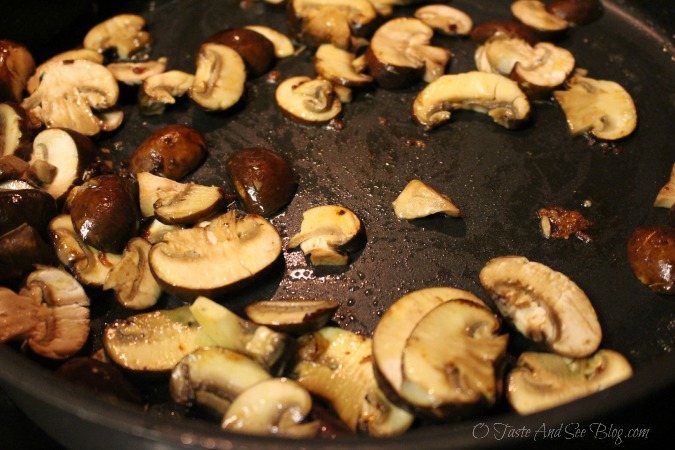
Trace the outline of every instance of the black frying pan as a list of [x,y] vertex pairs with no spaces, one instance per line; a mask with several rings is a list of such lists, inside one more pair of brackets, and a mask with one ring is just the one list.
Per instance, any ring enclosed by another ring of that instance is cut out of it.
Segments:
[[[123,128],[101,140],[101,144],[120,149],[115,158],[122,161],[153,130],[165,124],[185,123],[205,134],[210,151],[209,161],[189,178],[201,184],[224,184],[224,160],[237,149],[254,146],[270,147],[289,157],[300,176],[299,191],[287,210],[272,220],[286,239],[298,230],[304,209],[326,203],[343,204],[362,218],[369,242],[347,269],[329,272],[314,271],[298,253],[285,253],[285,260],[260,284],[219,300],[239,313],[250,302],[266,298],[333,298],[341,304],[334,321],[341,326],[366,334],[371,333],[380,315],[395,299],[417,288],[446,285],[465,289],[484,297],[476,274],[491,257],[518,253],[565,273],[583,288],[596,307],[604,332],[603,347],[621,351],[635,367],[635,376],[625,383],[585,399],[523,419],[504,408],[481,420],[421,427],[393,441],[349,436],[333,441],[291,441],[226,434],[210,423],[168,414],[159,407],[147,413],[125,404],[112,404],[58,380],[48,368],[7,346],[0,346],[0,379],[3,388],[26,414],[57,439],[72,448],[232,448],[360,447],[367,448],[469,448],[530,444],[534,442],[474,438],[475,425],[502,423],[536,430],[543,423],[586,423],[675,385],[675,359],[671,353],[675,340],[675,298],[653,294],[634,277],[626,258],[626,243],[633,229],[645,223],[666,223],[666,211],[651,207],[656,193],[667,180],[675,157],[671,139],[674,113],[673,8],[669,1],[649,2],[650,10],[640,2],[608,1],[601,21],[574,29],[558,44],[571,50],[590,76],[619,82],[634,96],[640,121],[637,131],[610,151],[568,134],[563,114],[554,103],[537,104],[532,125],[515,133],[496,126],[485,115],[457,112],[449,123],[427,134],[411,122],[409,107],[420,86],[401,91],[371,90],[357,93],[355,101],[343,109],[343,130],[295,125],[283,117],[272,102],[275,86],[260,78],[249,82],[244,103],[233,111],[217,114],[201,111],[185,99],[157,117],[142,117],[130,100]],[[257,3],[245,10],[235,1],[185,1],[127,2],[120,6],[104,6],[97,12],[35,51],[42,57],[78,44],[87,28],[103,16],[121,12],[143,13],[155,38],[151,56],[169,56],[169,67],[192,72],[195,51],[206,36],[230,26],[260,24],[286,30],[283,9]],[[411,178],[420,178],[452,197],[465,213],[463,220],[435,217],[410,222],[396,220],[389,204]],[[535,210],[551,204],[579,210],[587,199],[592,205],[582,211],[593,223],[590,244],[575,240],[543,240]],[[88,350],[100,348],[99,329],[108,321],[129,315],[104,294],[93,293],[94,334]],[[455,1],[451,4],[469,13],[476,22],[509,16],[508,1]],[[437,43],[449,46],[455,54],[449,72],[456,73],[473,69],[474,43],[441,37]],[[312,72],[310,55],[306,52],[276,65],[283,77]],[[178,306],[177,299],[165,298],[162,307]],[[517,349],[527,345],[515,338]]]

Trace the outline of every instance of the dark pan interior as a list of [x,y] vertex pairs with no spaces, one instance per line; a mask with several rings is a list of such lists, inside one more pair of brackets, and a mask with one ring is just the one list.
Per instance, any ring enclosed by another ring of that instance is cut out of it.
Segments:
[[[300,178],[298,193],[285,211],[272,219],[285,241],[299,229],[304,209],[323,204],[340,204],[354,211],[366,225],[367,244],[346,269],[328,271],[314,270],[299,252],[284,252],[284,260],[254,286],[218,300],[239,313],[249,302],[269,298],[332,298],[341,304],[334,321],[344,328],[370,335],[383,311],[404,293],[431,286],[454,286],[484,297],[477,273],[490,258],[511,254],[523,255],[566,274],[585,291],[597,310],[604,334],[602,346],[622,352],[636,368],[633,380],[572,404],[523,419],[501,408],[485,421],[532,424],[589,420],[675,384],[675,298],[654,294],[635,278],[626,258],[626,241],[637,225],[667,222],[666,210],[651,207],[656,193],[668,179],[675,157],[671,128],[675,116],[672,5],[664,1],[662,13],[643,9],[642,2],[607,1],[603,18],[594,23],[573,29],[557,44],[570,49],[590,77],[619,81],[634,97],[640,121],[635,134],[609,148],[569,134],[562,111],[550,101],[535,104],[532,124],[521,131],[508,131],[492,123],[486,115],[457,111],[450,122],[428,133],[411,122],[410,105],[420,86],[400,91],[372,89],[355,92],[355,102],[345,105],[341,118],[344,128],[299,126],[284,118],[273,102],[275,87],[263,77],[249,81],[243,102],[231,111],[209,114],[183,99],[159,116],[145,117],[139,114],[132,92],[125,99],[125,123],[119,131],[102,137],[101,144],[111,149],[116,160],[122,161],[154,130],[166,124],[183,123],[202,131],[209,146],[209,160],[188,179],[202,184],[225,184],[224,161],[236,150],[252,146],[272,148],[290,158]],[[71,448],[87,448],[114,439],[114,448],[151,448],[160,441],[167,448],[253,446],[290,449],[300,445],[343,447],[434,448],[445,442],[459,448],[494,446],[497,442],[472,438],[475,421],[421,427],[394,441],[347,437],[332,441],[299,442],[225,434],[213,426],[158,409],[148,414],[125,405],[112,405],[67,386],[35,362],[6,346],[0,346],[0,377],[3,387],[30,417]],[[285,32],[284,9],[254,1],[245,9],[238,1],[174,0],[102,6],[90,20],[119,12],[142,13],[155,40],[149,55],[169,57],[169,68],[193,72],[195,52],[204,38],[225,28],[249,24],[267,25]],[[460,219],[435,217],[407,222],[395,219],[390,204],[407,182],[416,177],[452,197],[466,215]],[[545,241],[540,232],[536,209],[550,204],[581,211],[592,223],[589,244],[576,239]],[[476,22],[509,17],[508,1],[454,0],[452,5],[467,12]],[[466,39],[435,38],[455,54],[448,72],[457,73],[472,69],[475,45]],[[104,323],[128,314],[108,296],[93,291],[94,337]],[[313,73],[309,51],[280,62],[275,67],[283,77]],[[81,42],[86,22],[67,32],[35,54],[45,57]],[[514,336],[511,348],[515,352],[528,348],[527,342]],[[176,307],[178,300],[166,297],[162,307]],[[88,349],[96,350],[101,344],[95,336]]]

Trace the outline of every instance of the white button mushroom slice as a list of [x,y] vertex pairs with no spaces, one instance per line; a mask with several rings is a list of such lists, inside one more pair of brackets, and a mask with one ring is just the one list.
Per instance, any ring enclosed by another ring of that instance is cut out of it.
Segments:
[[325,123],[338,116],[342,109],[341,102],[335,92],[333,85],[330,81],[318,78],[314,79],[306,76],[296,76],[285,80],[277,87],[275,95],[276,102],[282,112],[295,121],[306,124],[320,124]]
[[471,416],[486,410],[495,404],[500,394],[500,374],[496,368],[505,356],[508,339],[508,334],[499,335],[500,321],[488,308],[467,300],[459,299],[442,303],[431,310],[418,321],[407,340],[403,349],[402,366],[403,379],[400,390],[401,397],[422,412],[441,419],[454,419]]
[[534,413],[561,405],[608,388],[630,378],[633,373],[630,363],[618,352],[602,348],[594,354],[585,358],[574,359],[548,353],[524,352],[518,359],[516,365],[507,376],[507,397],[510,404],[518,413],[525,415]]
[[606,80],[598,80],[581,76],[573,76],[566,84],[569,89],[552,92],[554,96],[564,113],[570,130],[573,135],[589,132],[600,139],[615,140],[628,136],[634,131],[637,125],[637,113],[632,97],[622,86],[615,82]]
[[673,164],[669,180],[658,192],[653,206],[656,207],[671,208],[675,202],[675,164]]
[[525,93],[521,89],[515,81],[501,75],[475,71],[465,73],[445,75],[425,87],[415,98],[412,109],[414,119],[427,130],[431,129],[449,120],[451,116],[451,111],[457,109],[466,109],[488,114],[497,123],[507,128],[515,128],[520,126],[529,119],[530,111],[530,104]]
[[448,35],[468,35],[471,31],[473,26],[473,22],[470,16],[464,12],[456,8],[443,4],[431,4],[419,8],[414,12],[414,17],[421,20],[429,26],[436,30]]
[[400,219],[416,219],[439,213],[452,217],[460,217],[463,215],[461,211],[448,196],[442,194],[430,187],[420,180],[415,179],[409,182],[392,204],[396,216]]
[[155,115],[163,113],[167,104],[174,104],[177,98],[187,93],[194,83],[194,75],[177,70],[172,70],[159,74],[153,75],[145,79],[141,89],[139,89],[138,97],[139,105],[143,114],[148,115]]
[[42,66],[47,63],[55,61],[81,60],[88,60],[102,65],[104,61],[104,55],[94,50],[83,48],[81,49],[76,49],[65,51],[54,56],[45,61],[36,69],[34,74],[29,78],[26,87],[27,93],[32,94],[39,84],[39,79],[38,74],[42,72]]
[[314,66],[319,76],[336,84],[347,86],[361,86],[372,82],[372,77],[361,72],[366,68],[363,66],[358,68],[354,61],[356,57],[353,53],[339,48],[331,44],[323,44],[317,48],[314,58]]
[[57,127],[68,128],[86,135],[96,135],[103,127],[110,131],[110,124],[96,116],[96,111],[109,109],[115,106],[119,95],[119,89],[118,84],[111,72],[103,65],[87,60],[76,60],[72,61],[55,61],[42,65],[38,76],[40,83],[32,94],[23,100],[22,105],[30,114],[37,118],[48,128]]
[[520,333],[534,341],[542,344],[552,351],[561,355],[571,357],[585,357],[596,351],[602,338],[602,331],[595,311],[589,299],[579,286],[566,276],[540,263],[530,261],[522,256],[506,256],[492,259],[483,268],[480,273],[480,282],[491,296],[500,312]]
[[528,26],[542,32],[559,32],[569,28],[569,23],[565,20],[560,18],[553,14],[549,13],[546,9],[546,5],[540,0],[517,0],[511,4],[511,12],[519,21]]
[[306,256],[309,256],[312,265],[345,265],[349,263],[349,251],[355,250],[359,244],[357,239],[363,232],[359,218],[349,209],[335,205],[324,205],[308,209],[304,212],[300,232],[291,237],[287,244],[287,248],[291,249],[299,246]]
[[352,430],[374,436],[393,436],[405,432],[412,423],[414,416],[388,400],[379,387],[374,375],[371,350],[372,344],[371,339],[340,328],[332,327],[325,327],[316,332],[304,335],[299,338],[299,346],[296,353],[297,363],[292,369],[291,376],[312,393],[328,401],[341,420]]
[[123,62],[111,63],[106,66],[111,72],[117,81],[132,86],[141,84],[149,77],[163,73],[165,71],[168,59],[165,56],[157,60],[138,62]]
[[200,47],[197,57],[197,64],[192,87],[188,90],[189,97],[206,110],[215,111],[225,110],[236,104],[244,93],[246,77],[246,69],[245,64],[238,52],[228,46],[212,43],[205,43]]
[[226,430],[257,435],[272,435],[299,438],[307,438],[315,436],[319,430],[320,425],[319,421],[311,422],[304,422],[312,407],[312,399],[310,394],[302,385],[295,381],[287,378],[274,378],[261,381],[249,387],[236,397],[222,419],[221,427]]
[[246,25],[244,28],[258,32],[273,43],[275,51],[275,56],[280,59],[292,56],[295,52],[294,46],[290,38],[284,34],[272,28],[266,26],[252,25]]
[[116,50],[117,54],[120,59],[127,59],[130,55],[149,43],[152,38],[149,32],[143,30],[146,24],[145,19],[140,16],[132,14],[120,14],[104,21],[94,26],[85,36],[83,44],[85,48],[99,52],[103,52],[111,48]]

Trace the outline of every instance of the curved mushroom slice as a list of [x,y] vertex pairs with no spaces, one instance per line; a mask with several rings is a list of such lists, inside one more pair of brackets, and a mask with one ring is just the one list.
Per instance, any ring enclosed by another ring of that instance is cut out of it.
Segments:
[[28,80],[35,69],[35,62],[33,57],[29,50],[23,45],[10,40],[0,39],[0,102],[11,101],[20,102]]
[[371,40],[370,45],[365,55],[370,73],[380,86],[387,89],[397,89],[411,86],[422,79],[429,83],[442,76],[452,55],[450,51],[444,48],[431,46],[430,43],[434,30],[419,19],[402,17],[390,20],[376,30]]
[[274,44],[263,35],[253,30],[245,28],[227,28],[208,37],[204,43],[213,43],[223,45],[232,48],[240,55],[244,62],[246,70],[248,76],[252,78],[258,77],[268,72],[275,62],[276,58]]
[[227,46],[213,43],[205,43],[200,47],[197,57],[197,65],[192,86],[188,92],[191,99],[206,110],[215,111],[225,110],[237,103],[244,93],[246,77],[246,70],[244,61],[237,51]]
[[496,258],[488,262],[480,272],[480,282],[489,293],[501,313],[520,333],[536,342],[541,343],[554,352],[567,357],[585,357],[596,351],[602,338],[602,331],[595,311],[589,299],[577,284],[564,275],[540,263],[532,262],[521,256],[507,256]]
[[588,357],[579,359],[572,359],[553,354],[528,352],[522,353],[518,359],[516,366],[507,376],[507,398],[512,407],[523,416],[564,404],[610,387],[631,377],[633,372],[630,363],[619,353],[611,350],[603,349]]
[[167,104],[175,104],[177,97],[181,97],[187,93],[194,83],[194,75],[178,70],[174,70],[152,75],[145,79],[141,89],[139,89],[138,98],[139,105],[142,113],[146,115],[155,115],[162,114],[165,110]]
[[168,59],[165,56],[155,61],[131,62],[123,62],[113,63],[106,65],[117,81],[132,86],[141,84],[149,77],[163,73],[165,71]]
[[243,28],[257,32],[267,38],[273,44],[276,57],[282,59],[291,56],[295,53],[295,49],[291,39],[284,34],[272,28],[266,26],[252,25],[248,25]]
[[392,204],[396,216],[400,219],[416,219],[439,213],[452,217],[461,217],[464,213],[453,203],[452,199],[438,192],[424,183],[420,180],[412,180],[406,186]]
[[374,79],[369,75],[362,73],[366,66],[359,66],[355,61],[355,55],[332,44],[323,44],[317,48],[314,58],[314,66],[319,76],[335,84],[346,86],[362,86],[371,82]]
[[217,346],[207,346],[195,349],[181,358],[172,370],[169,387],[174,401],[189,406],[200,406],[221,419],[233,400],[250,387],[271,378],[270,374],[258,364],[248,357],[235,351]]
[[334,311],[339,307],[337,302],[326,300],[268,300],[254,303],[246,306],[245,311],[250,320],[257,324],[266,326],[275,330],[296,334],[304,333],[317,330],[326,325]]
[[603,4],[601,0],[552,0],[546,4],[546,10],[550,13],[566,21],[571,25],[584,25],[593,22],[602,16],[604,9]]
[[352,430],[374,436],[391,436],[403,433],[411,426],[414,416],[390,402],[380,389],[375,378],[371,358],[372,341],[368,338],[337,327],[325,327],[318,331],[303,336],[298,340],[297,363],[293,368],[291,376],[297,380],[312,393],[328,401],[341,420]]
[[250,214],[238,219],[234,210],[214,218],[207,226],[181,230],[167,233],[162,241],[154,245],[150,253],[150,264],[153,272],[164,288],[185,298],[193,298],[202,295],[215,297],[225,292],[236,288],[250,281],[276,261],[281,253],[281,239],[275,227],[261,216]]
[[39,313],[39,306],[31,296],[24,295],[20,295],[8,288],[0,286],[0,344],[14,340],[23,340],[27,338],[33,330],[37,327],[40,320]]
[[506,353],[508,335],[499,335],[500,321],[488,308],[468,300],[457,299],[436,306],[419,320],[405,343],[402,359],[402,370],[403,378],[400,390],[401,397],[415,407],[434,417],[446,420],[474,416],[485,411],[496,403],[501,390],[500,375],[496,369]]
[[140,16],[132,14],[120,14],[104,21],[96,25],[85,35],[83,44],[85,48],[93,50],[101,53],[109,49],[115,49],[117,56],[121,59],[127,59],[130,55],[149,43],[152,39],[151,34],[143,30],[145,26],[145,19]]
[[323,124],[338,116],[342,109],[342,104],[335,92],[333,85],[330,81],[318,78],[313,79],[306,76],[296,76],[285,80],[277,87],[275,95],[276,103],[285,115],[294,121],[304,124]]
[[27,159],[31,149],[34,132],[26,112],[18,103],[10,102],[0,103],[0,157],[12,155],[22,159]]
[[102,130],[110,131],[119,121],[120,112],[116,112],[116,119],[112,121],[105,117],[98,117],[96,113],[103,113],[115,106],[119,95],[119,86],[111,72],[103,65],[87,60],[76,60],[72,61],[55,61],[40,65],[41,71],[37,73],[40,83],[30,96],[23,100],[22,105],[30,114],[37,118],[48,128],[60,127],[70,129],[86,135],[96,135]]
[[312,407],[312,399],[310,393],[300,384],[293,380],[285,378],[274,378],[259,382],[246,389],[238,396],[234,400],[222,419],[221,427],[226,430],[257,435],[273,435],[297,438],[307,438],[315,436],[319,432],[320,422],[304,422]]
[[104,63],[104,55],[92,49],[80,48],[82,49],[76,49],[65,51],[54,56],[43,62],[35,71],[31,77],[27,81],[26,89],[29,94],[32,94],[38,86],[40,82],[38,74],[42,72],[43,67],[42,66],[50,62],[59,61],[88,60],[100,64]]
[[515,20],[490,20],[481,23],[474,27],[471,33],[471,39],[477,44],[483,44],[493,37],[502,36],[506,38],[512,38],[521,39],[527,42],[531,45],[535,45],[539,41],[539,37],[536,31],[520,22]]
[[419,8],[414,12],[414,17],[422,21],[432,28],[439,31],[444,34],[451,35],[466,35],[470,34],[473,26],[473,22],[470,16],[464,12],[456,8],[443,4],[431,4]]
[[426,86],[415,98],[412,109],[414,119],[427,130],[431,129],[450,119],[452,110],[459,109],[467,109],[488,114],[496,123],[510,129],[519,127],[528,120],[530,113],[530,104],[525,93],[521,90],[516,82],[502,75],[473,71],[465,73],[450,75],[445,75]]
[[516,18],[524,24],[540,32],[549,33],[554,33],[566,30],[570,26],[567,21],[556,16],[547,11],[546,4],[539,0],[516,0],[511,5],[511,12]]
[[566,83],[568,90],[553,91],[554,97],[563,110],[570,130],[573,135],[589,132],[600,139],[615,140],[628,136],[634,131],[637,125],[637,112],[631,96],[621,85],[612,81],[602,80],[597,80],[581,76],[574,76]]
[[299,246],[306,256],[309,256],[312,265],[345,265],[349,263],[349,252],[354,251],[361,246],[358,237],[363,236],[363,229],[360,221],[354,213],[346,208],[334,205],[325,205],[308,209],[303,214],[303,219],[300,232],[291,237],[287,244],[287,248],[291,249]]
[[675,164],[673,164],[669,180],[658,192],[653,205],[655,207],[671,208],[675,202]]

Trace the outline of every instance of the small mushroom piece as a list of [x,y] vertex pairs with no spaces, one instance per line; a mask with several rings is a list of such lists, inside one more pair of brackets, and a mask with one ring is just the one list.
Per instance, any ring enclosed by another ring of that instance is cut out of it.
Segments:
[[530,104],[526,95],[515,81],[501,75],[474,71],[459,74],[445,75],[426,86],[415,98],[412,109],[414,119],[427,130],[431,129],[449,120],[451,116],[451,111],[457,109],[466,109],[488,114],[498,124],[510,129],[522,126],[528,120],[530,113]]
[[117,81],[130,86],[141,85],[149,76],[157,75],[165,71],[167,63],[167,58],[163,57],[157,60],[137,62],[119,62],[106,65]]
[[481,284],[490,295],[499,311],[520,333],[560,355],[576,358],[588,356],[596,351],[602,338],[602,331],[595,311],[589,299],[579,286],[566,276],[541,263],[533,262],[521,256],[505,256],[492,259],[484,266],[479,275]]
[[32,297],[25,295],[20,295],[6,287],[0,286],[0,343],[4,343],[16,340],[25,340],[32,332],[37,327],[40,320],[39,313],[39,306]]
[[254,31],[264,36],[273,44],[276,58],[285,58],[291,56],[295,53],[295,49],[293,43],[289,37],[282,33],[270,27],[257,25],[248,25],[243,28]]
[[114,49],[119,59],[128,59],[130,55],[151,42],[152,38],[149,32],[142,30],[145,26],[145,19],[139,15],[129,14],[120,14],[106,20],[96,25],[88,31],[84,38],[83,44],[85,48],[102,53],[109,49]]
[[237,51],[228,46],[212,43],[205,43],[200,47],[197,57],[197,65],[193,84],[188,93],[191,99],[206,110],[213,111],[220,111],[225,110],[237,103],[244,93],[246,77],[246,69],[244,61]]
[[119,97],[119,86],[111,72],[103,65],[87,60],[75,60],[73,61],[54,61],[41,65],[41,72],[37,73],[40,83],[32,94],[23,100],[22,105],[32,116],[38,119],[48,128],[60,127],[70,129],[85,135],[97,135],[101,130],[110,131],[121,122],[120,117],[122,111],[117,111],[112,117],[116,120],[111,120],[111,116],[96,116],[114,107]]
[[420,180],[415,179],[409,182],[392,204],[394,211],[398,219],[416,219],[439,213],[452,217],[460,217],[464,214],[454,203],[452,199],[440,193]]
[[622,86],[615,82],[606,80],[597,80],[577,75],[572,77],[566,84],[569,89],[553,91],[553,95],[564,112],[570,131],[573,135],[589,132],[598,138],[608,140],[616,140],[630,135],[635,129],[637,125],[637,113],[632,97]]
[[312,78],[305,76],[296,76],[287,79],[280,83],[276,90],[275,97],[277,105],[286,116],[293,120],[302,124],[321,124],[326,123],[338,116],[342,109],[342,105],[330,81],[319,78]]
[[664,225],[645,225],[635,229],[628,240],[627,251],[629,263],[636,277],[656,293],[662,294],[675,295],[675,227]]
[[282,243],[278,232],[272,224],[260,216],[252,214],[239,218],[234,210],[214,218],[207,226],[187,229],[166,233],[162,241],[154,244],[150,252],[150,264],[153,272],[163,288],[186,299],[193,299],[201,295],[216,297],[230,290],[236,289],[249,282],[272,265],[280,256]]
[[35,62],[33,57],[29,50],[23,45],[13,41],[4,39],[0,39],[0,102],[12,101],[17,102],[21,101],[28,79],[35,69]]
[[598,19],[603,15],[604,8],[601,0],[553,0],[546,3],[546,10],[550,13],[566,21],[571,25],[585,25]]
[[369,71],[380,87],[387,89],[397,89],[409,87],[423,79],[427,83],[434,81],[443,75],[452,53],[447,49],[430,45],[433,34],[433,29],[419,19],[402,17],[389,20],[376,30],[365,53]]
[[42,72],[43,67],[42,66],[50,62],[57,61],[88,60],[100,64],[104,64],[104,58],[103,54],[93,50],[82,48],[77,49],[68,50],[51,57],[42,63],[28,80],[26,87],[27,93],[32,94],[38,86],[40,82],[38,74]]
[[118,302],[125,308],[136,310],[148,309],[156,304],[163,292],[153,276],[149,266],[148,257],[151,246],[149,242],[140,237],[135,237],[129,240],[122,254],[121,260],[115,264],[107,275],[102,287],[105,291],[112,289]]
[[547,34],[554,34],[566,30],[569,26],[569,22],[547,11],[546,4],[539,0],[516,0],[511,5],[511,11],[514,16],[524,24],[540,32]]
[[371,339],[337,327],[324,327],[318,331],[304,335],[298,339],[297,364],[292,368],[291,376],[313,394],[327,401],[342,421],[353,431],[379,437],[394,436],[405,432],[412,424],[415,416],[391,402],[380,389],[374,375],[371,350],[372,346]]
[[654,207],[671,208],[675,203],[675,164],[673,164],[671,171],[670,177],[668,181],[658,192],[653,205]]
[[328,300],[267,300],[256,302],[245,307],[245,312],[248,318],[256,324],[263,325],[275,330],[298,335],[299,334],[318,330],[327,324],[331,316],[339,307],[338,303]]
[[36,264],[55,265],[56,261],[52,250],[38,230],[27,223],[22,224],[1,235],[0,236],[0,282],[4,283],[13,283],[21,280],[22,278],[33,270]]
[[6,189],[0,188],[0,236],[25,223],[33,227],[46,237],[49,222],[57,213],[57,205],[53,197],[43,190],[34,188],[24,189]]
[[261,381],[249,387],[236,397],[222,419],[221,426],[224,430],[256,435],[270,435],[297,438],[307,438],[314,437],[319,431],[320,422],[304,422],[312,407],[312,399],[310,394],[302,385],[295,381],[287,378],[273,378]]
[[357,250],[362,245],[358,238],[364,234],[360,219],[349,209],[335,205],[324,205],[304,210],[300,232],[291,237],[287,244],[288,249],[299,247],[315,266],[324,265],[347,265],[349,261],[349,253]]
[[143,84],[138,93],[138,101],[141,112],[145,115],[158,115],[163,113],[167,105],[176,103],[176,97],[181,97],[187,93],[194,83],[194,75],[178,70],[172,70],[165,72],[150,76],[143,81]]
[[187,226],[179,225],[175,225],[165,224],[161,222],[155,218],[154,218],[142,225],[139,235],[152,244],[156,243],[162,240],[164,235],[168,232],[183,229]]
[[508,38],[521,39],[534,46],[539,40],[537,32],[533,29],[516,20],[490,20],[476,25],[471,32],[471,39],[477,44],[483,44],[491,38],[497,36],[502,36]]
[[18,103],[12,102],[0,103],[0,157],[12,155],[22,159],[28,159],[31,149],[34,132],[26,112]]
[[360,67],[355,62],[356,57],[353,53],[330,44],[323,44],[318,47],[314,57],[314,66],[319,76],[335,84],[354,87],[362,86],[372,82],[373,78],[369,75],[362,72],[365,67]]
[[470,16],[464,12],[456,8],[443,4],[429,4],[419,8],[414,12],[414,17],[422,21],[435,30],[448,35],[470,35],[473,26],[473,22]]
[[574,359],[548,353],[523,352],[516,362],[516,367],[511,370],[507,378],[507,397],[511,406],[521,415],[528,415],[561,405],[608,388],[630,378],[633,373],[632,367],[625,357],[613,350],[601,349],[592,355],[584,358]]
[[274,44],[262,34],[250,29],[244,28],[231,28],[215,33],[206,39],[205,43],[214,43],[230,47],[239,53],[245,64],[247,74],[253,77],[257,77],[267,72],[273,65],[276,59]]

